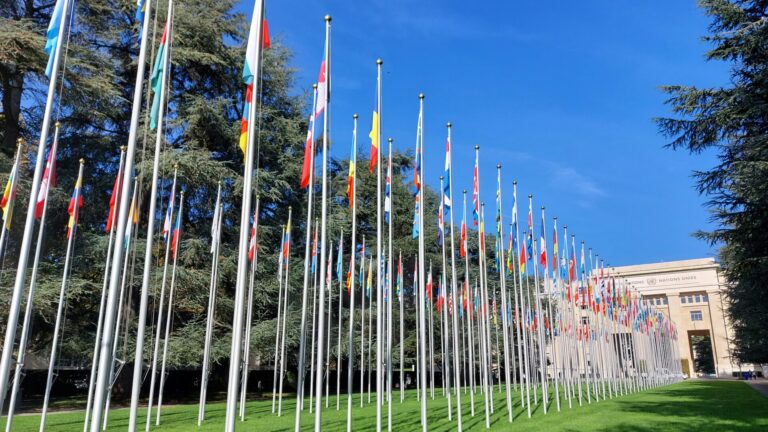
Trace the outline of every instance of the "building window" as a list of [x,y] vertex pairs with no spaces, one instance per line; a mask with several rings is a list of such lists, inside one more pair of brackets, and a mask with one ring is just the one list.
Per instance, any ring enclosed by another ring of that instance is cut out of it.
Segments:
[[704,302],[708,302],[708,296],[705,292],[702,297]]
[[699,310],[692,310],[694,311],[690,311],[691,320],[694,321],[702,321],[703,319],[702,312]]
[[687,296],[688,298],[688,303],[693,303],[694,301],[694,297],[691,295]]
[[668,298],[666,297],[663,298],[663,303],[664,305],[668,305]]
[[696,301],[697,303],[701,303],[702,301],[702,295],[700,294],[699,293],[696,297]]
[[686,303],[687,303],[686,297],[685,296],[681,296],[680,299],[681,299],[681,303],[685,304]]

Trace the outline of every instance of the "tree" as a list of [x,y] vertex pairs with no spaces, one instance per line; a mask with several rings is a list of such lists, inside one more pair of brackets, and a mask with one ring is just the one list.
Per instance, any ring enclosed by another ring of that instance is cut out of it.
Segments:
[[764,300],[768,290],[765,282],[768,276],[768,154],[768,1],[748,0],[702,0],[700,5],[712,19],[710,34],[703,39],[713,46],[707,54],[707,60],[727,62],[731,67],[731,83],[728,87],[708,88],[675,85],[663,87],[675,117],[656,119],[660,132],[673,139],[667,146],[673,149],[683,149],[695,155],[709,150],[717,152],[719,163],[710,170],[694,172],[698,191],[709,198],[707,204],[718,227],[710,232],[697,232],[697,236],[715,245],[722,245],[719,255],[729,287],[724,293],[727,304],[727,313],[733,326],[731,334],[735,349],[732,353],[740,362],[768,363],[768,328],[763,324],[768,317],[768,304]]

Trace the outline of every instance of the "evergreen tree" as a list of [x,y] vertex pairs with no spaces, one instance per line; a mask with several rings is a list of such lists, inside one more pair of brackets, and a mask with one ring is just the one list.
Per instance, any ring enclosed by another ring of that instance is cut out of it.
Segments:
[[666,86],[662,89],[669,95],[668,102],[676,117],[657,119],[660,132],[673,139],[668,147],[690,151],[693,155],[710,150],[718,153],[719,163],[711,169],[694,173],[699,192],[709,198],[707,204],[718,227],[710,232],[698,232],[697,236],[722,247],[719,254],[729,288],[724,292],[732,328],[729,333],[736,348],[732,353],[739,362],[768,363],[768,328],[763,324],[768,317],[767,289],[765,282],[768,278],[768,140],[768,28],[768,1],[748,0],[701,0],[700,5],[712,19],[710,34],[703,39],[712,45],[706,59],[727,62],[731,67],[731,81],[729,87],[701,88],[689,86]]

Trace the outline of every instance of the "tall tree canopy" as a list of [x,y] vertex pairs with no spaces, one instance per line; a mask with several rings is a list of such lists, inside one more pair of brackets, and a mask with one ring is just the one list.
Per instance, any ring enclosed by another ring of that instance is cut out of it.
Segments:
[[705,88],[675,85],[662,88],[669,96],[668,102],[677,117],[657,119],[660,132],[673,139],[668,147],[686,150],[694,154],[709,151],[716,151],[720,162],[710,170],[694,172],[699,192],[709,197],[707,204],[718,227],[712,231],[696,233],[699,237],[721,246],[720,255],[729,287],[725,292],[728,303],[728,313],[733,327],[730,333],[736,349],[732,353],[741,362],[768,363],[768,328],[764,324],[768,317],[767,286],[768,276],[768,1],[744,0],[701,0],[700,5],[712,19],[709,35],[703,39],[713,46],[707,53],[707,60],[727,62],[731,67],[731,82],[727,87]]

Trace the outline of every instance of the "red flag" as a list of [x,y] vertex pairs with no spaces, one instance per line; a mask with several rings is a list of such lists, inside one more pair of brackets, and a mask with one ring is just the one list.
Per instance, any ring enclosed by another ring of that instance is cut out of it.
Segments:
[[267,20],[263,18],[262,27],[262,46],[265,50],[266,49],[270,48],[271,44],[269,33]]
[[109,211],[108,218],[106,224],[105,231],[110,232],[112,228],[113,221],[115,214],[115,205],[117,201],[121,188],[122,172],[122,166],[118,173],[113,186],[112,194],[110,198],[109,205]]
[[55,145],[49,153],[48,158],[42,178],[37,198],[35,213],[36,219],[40,219],[42,216],[45,199],[48,189],[56,186],[56,177],[55,173],[56,163]]
[[467,231],[466,227],[466,223],[463,219],[461,227],[460,240],[460,257],[465,257],[467,252],[466,253]]
[[306,143],[305,141],[304,157],[302,169],[301,182],[300,187],[303,189],[308,187],[310,183],[310,178],[311,166],[313,162],[313,131],[314,121],[312,120],[307,134]]

